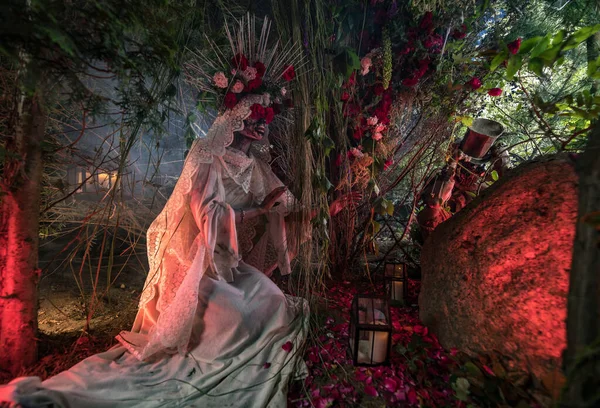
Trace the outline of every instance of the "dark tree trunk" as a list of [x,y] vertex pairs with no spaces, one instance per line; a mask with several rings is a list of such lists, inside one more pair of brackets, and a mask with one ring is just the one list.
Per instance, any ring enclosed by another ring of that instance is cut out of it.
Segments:
[[567,350],[565,356],[565,364],[567,379],[567,385],[563,400],[565,406],[579,407],[600,405],[599,391],[600,387],[600,233],[600,128],[597,124],[589,137],[585,153],[578,159],[579,189],[579,204],[568,300],[567,335]]
[[6,143],[7,154],[3,164],[0,224],[0,369],[16,375],[24,368],[34,363],[37,357],[36,333],[37,329],[37,285],[39,277],[38,256],[39,209],[42,169],[42,154],[41,143],[43,139],[46,122],[46,116],[38,93],[31,96],[20,95],[16,105],[12,127],[12,136]]

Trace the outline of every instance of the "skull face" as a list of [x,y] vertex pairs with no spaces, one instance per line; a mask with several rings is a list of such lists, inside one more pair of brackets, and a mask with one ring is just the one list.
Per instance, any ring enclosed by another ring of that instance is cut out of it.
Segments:
[[267,129],[267,125],[265,119],[260,119],[256,120],[248,118],[248,119],[244,120],[244,129],[239,132],[242,135],[247,138],[254,140],[262,140]]

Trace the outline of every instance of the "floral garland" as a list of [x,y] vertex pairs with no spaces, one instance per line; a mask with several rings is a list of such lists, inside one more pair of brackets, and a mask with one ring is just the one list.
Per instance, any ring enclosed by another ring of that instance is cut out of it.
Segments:
[[[268,107],[256,104],[251,107],[251,118],[255,120],[264,119],[267,124],[271,123],[275,117],[286,109],[294,106],[291,97],[291,82],[296,78],[296,66],[302,62],[303,56],[293,44],[288,50],[280,50],[278,41],[270,50],[267,47],[271,24],[266,17],[259,37],[253,36],[257,18],[249,16],[239,22],[237,29],[232,32],[226,26],[226,30],[230,45],[230,50],[222,50],[209,40],[215,58],[191,51],[191,58],[185,65],[186,81],[199,91],[199,105],[208,105],[220,111],[227,109],[231,110],[248,94],[269,94],[271,103]],[[280,58],[281,54],[288,58]],[[225,58],[228,53],[231,57]]]
[[[289,93],[285,86],[280,86],[276,83],[268,83],[264,80],[266,71],[265,64],[261,61],[254,61],[251,65],[244,54],[237,54],[230,60],[230,70],[231,76],[229,77],[221,70],[217,71],[212,77],[212,81],[214,85],[219,91],[223,99],[223,105],[228,109],[233,109],[241,99],[248,94],[265,93],[274,93],[279,96],[274,98],[272,106],[268,107],[264,107],[258,104],[254,104],[251,108],[252,113],[250,118],[255,120],[264,119],[267,124],[271,123],[275,116],[283,111],[287,107],[292,107],[293,105],[291,98],[285,98]],[[280,76],[285,82],[291,82],[296,76],[294,65],[286,65]]]

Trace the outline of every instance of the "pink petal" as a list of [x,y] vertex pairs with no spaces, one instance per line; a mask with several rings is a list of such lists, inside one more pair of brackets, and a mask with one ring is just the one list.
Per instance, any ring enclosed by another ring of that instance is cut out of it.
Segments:
[[293,343],[291,341],[287,341],[286,343],[282,345],[282,349],[287,352],[290,352],[293,348]]
[[384,381],[384,386],[386,390],[393,393],[394,392],[397,390],[397,382],[391,378],[386,378]]
[[368,385],[366,386],[365,387],[365,393],[370,396],[375,397],[379,396],[378,391],[372,386]]
[[414,404],[416,404],[418,401],[417,394],[415,390],[414,389],[410,389],[408,392],[407,396],[409,403]]
[[270,362],[266,362],[263,366],[264,369],[267,369],[271,367],[271,363]]
[[365,382],[366,380],[371,378],[371,376],[366,374],[365,372],[359,372],[361,371],[357,372],[355,376],[358,381],[360,381]]
[[490,375],[493,376],[495,376],[495,374],[492,369],[485,365],[483,365],[484,370]]
[[399,390],[395,392],[394,395],[398,401],[405,401],[406,399],[406,394],[404,390]]

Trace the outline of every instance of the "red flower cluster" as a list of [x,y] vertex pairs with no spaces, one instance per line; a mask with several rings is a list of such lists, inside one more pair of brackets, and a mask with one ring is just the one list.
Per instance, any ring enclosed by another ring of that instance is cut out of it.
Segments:
[[[236,76],[238,80],[244,83],[243,92],[237,93],[230,91],[226,93],[224,100],[225,107],[229,109],[233,109],[244,95],[244,93],[250,93],[259,89],[263,84],[263,80],[266,70],[266,66],[260,61],[255,61],[251,66],[246,55],[239,53],[232,58],[230,62],[233,68],[232,74]],[[293,107],[293,103],[291,99],[287,99],[282,103],[266,109],[257,104],[251,106],[253,119],[265,119],[266,123],[270,123],[275,115],[281,112],[284,107]],[[282,76],[288,82],[294,79],[296,75],[293,65],[287,65],[283,71]],[[253,68],[249,74],[244,72],[248,70],[249,66]]]
[[401,83],[405,86],[410,87],[417,85],[419,81],[427,72],[429,68],[429,64],[430,62],[429,58],[425,58],[418,61],[420,67],[414,71],[409,77],[404,79]]
[[282,76],[287,82],[292,81],[295,77],[296,76],[294,66],[292,65],[288,65],[285,69],[282,75]]
[[419,28],[429,33],[433,32],[434,28],[433,20],[433,16],[432,12],[429,11],[425,13],[425,14],[422,18],[419,25]]
[[521,43],[522,39],[521,38],[517,38],[516,40],[508,44],[507,45],[507,46],[509,50],[513,55],[517,54],[520,48]]
[[387,91],[383,95],[382,99],[374,111],[373,116],[377,116],[379,124],[387,125],[390,123],[389,114],[391,107],[393,101],[391,92]]
[[233,92],[228,92],[225,97],[224,101],[224,105],[229,109],[233,109],[237,104],[238,100],[236,94],[232,93]]
[[500,88],[493,88],[489,90],[488,91],[488,95],[496,97],[501,95],[502,93],[502,89]]
[[271,123],[275,115],[274,109],[271,107],[266,108],[259,104],[255,104],[251,106],[251,112],[250,119],[257,120],[264,119],[267,124]]
[[251,92],[259,88],[262,84],[262,78],[258,76],[258,69],[257,72],[257,76],[255,79],[248,81],[248,82],[244,88],[244,92]]
[[462,39],[466,37],[466,25],[464,24],[462,24],[460,28],[460,31],[458,28],[453,30],[452,35],[453,38],[456,39]]
[[234,67],[239,70],[245,70],[248,66],[248,59],[243,54],[239,53],[232,58],[231,62]]
[[473,77],[472,79],[465,84],[465,86],[471,87],[472,90],[476,90],[480,88],[482,85],[482,83],[480,79],[476,77]]
[[438,34],[432,34],[426,38],[422,41],[422,43],[425,48],[437,53],[441,52],[441,48],[443,45],[444,41],[442,36]]

